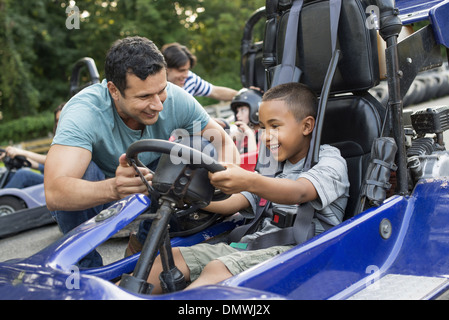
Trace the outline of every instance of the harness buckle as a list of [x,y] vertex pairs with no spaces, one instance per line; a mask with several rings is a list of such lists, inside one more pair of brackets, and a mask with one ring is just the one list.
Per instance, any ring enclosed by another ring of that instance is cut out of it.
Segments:
[[293,224],[295,220],[296,216],[296,211],[295,213],[287,212],[283,211],[278,208],[273,208],[272,211],[273,212],[272,219],[272,224],[277,226],[278,227],[282,228],[291,227]]

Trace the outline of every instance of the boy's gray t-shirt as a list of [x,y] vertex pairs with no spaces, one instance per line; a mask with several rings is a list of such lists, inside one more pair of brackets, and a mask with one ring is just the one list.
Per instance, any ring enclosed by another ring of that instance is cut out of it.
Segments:
[[[275,175],[276,178],[284,178],[292,180],[296,180],[302,177],[308,179],[314,186],[318,194],[318,198],[310,203],[315,210],[317,215],[321,215],[326,221],[336,225],[342,222],[349,194],[349,184],[346,160],[340,155],[340,151],[336,148],[328,145],[324,145],[320,146],[319,162],[307,172],[303,172],[304,159],[295,164],[290,163],[287,159],[284,165],[282,171]],[[263,220],[261,226],[258,231],[242,238],[241,242],[248,242],[264,234],[274,232],[281,229],[271,223],[271,216]],[[248,200],[254,213],[261,199],[257,195],[247,192],[241,192]],[[296,213],[298,205],[285,205],[272,203],[273,207],[278,208],[286,212]],[[319,234],[325,230],[316,216],[313,220],[315,223],[315,234]],[[243,215],[251,219],[251,216]]]
[[[73,97],[63,108],[56,133],[52,144],[57,144],[84,148],[92,152],[92,159],[104,173],[107,179],[114,176],[116,169],[119,164],[118,159],[121,154],[125,153],[127,149],[133,142],[145,139],[159,139],[168,140],[175,129],[184,129],[190,134],[202,131],[211,118],[204,109],[193,97],[177,86],[170,83],[167,86],[167,98],[163,104],[163,108],[156,123],[150,126],[146,126],[144,130],[133,130],[127,127],[116,111],[107,87],[107,81],[103,79],[102,83],[93,85],[85,89]],[[139,159],[146,165],[160,157],[160,153],[146,152],[139,155]]]

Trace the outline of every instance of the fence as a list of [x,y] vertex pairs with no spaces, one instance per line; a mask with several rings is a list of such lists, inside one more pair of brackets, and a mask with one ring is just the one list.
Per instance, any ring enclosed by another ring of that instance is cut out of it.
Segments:
[[47,153],[50,147],[53,138],[50,138],[46,137],[48,138],[34,139],[36,140],[27,141],[20,143],[20,147],[25,150],[31,151],[36,153],[45,154]]

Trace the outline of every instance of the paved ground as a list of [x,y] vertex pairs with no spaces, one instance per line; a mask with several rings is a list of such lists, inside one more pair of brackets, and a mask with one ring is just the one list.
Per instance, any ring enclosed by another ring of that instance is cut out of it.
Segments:
[[[61,234],[56,224],[42,227],[37,229],[24,232],[0,240],[0,262],[16,258],[25,258],[39,251],[59,238]],[[127,238],[120,238],[116,239],[111,239],[99,247],[98,250],[103,257],[105,264],[115,261],[122,258],[127,244]],[[408,108],[416,109],[420,109],[432,106],[449,105],[449,97],[447,97],[437,101],[433,101],[419,104],[419,106]],[[445,141],[449,144],[449,130],[445,135]]]
[[[19,233],[19,234],[2,239],[0,239],[0,262],[18,258],[26,258],[38,252],[61,237],[62,234],[56,224],[52,224],[35,229]],[[127,238],[113,238],[101,245],[98,249],[99,253],[102,255],[105,265],[123,258],[128,241]]]

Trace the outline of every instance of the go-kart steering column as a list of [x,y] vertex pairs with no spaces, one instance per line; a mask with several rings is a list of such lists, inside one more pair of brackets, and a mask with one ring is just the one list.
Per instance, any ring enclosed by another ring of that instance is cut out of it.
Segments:
[[166,293],[175,292],[186,288],[186,283],[185,278],[181,271],[175,266],[173,256],[169,234],[167,229],[164,241],[164,244],[160,246],[160,254],[163,270],[159,277],[162,289]]
[[[150,294],[154,286],[146,282],[154,262],[157,255],[158,249],[160,249],[162,261],[165,261],[164,268],[163,278],[166,280],[170,280],[170,275],[176,275],[181,274],[174,265],[173,259],[171,252],[170,240],[168,238],[168,225],[170,218],[174,211],[174,204],[172,200],[168,198],[162,197],[161,199],[162,203],[157,213],[144,244],[140,257],[136,265],[133,275],[124,275],[120,283],[120,287],[136,293],[146,294]],[[168,284],[166,288],[170,289],[175,286]],[[182,283],[178,278],[175,282]],[[169,267],[168,271],[164,269]]]

